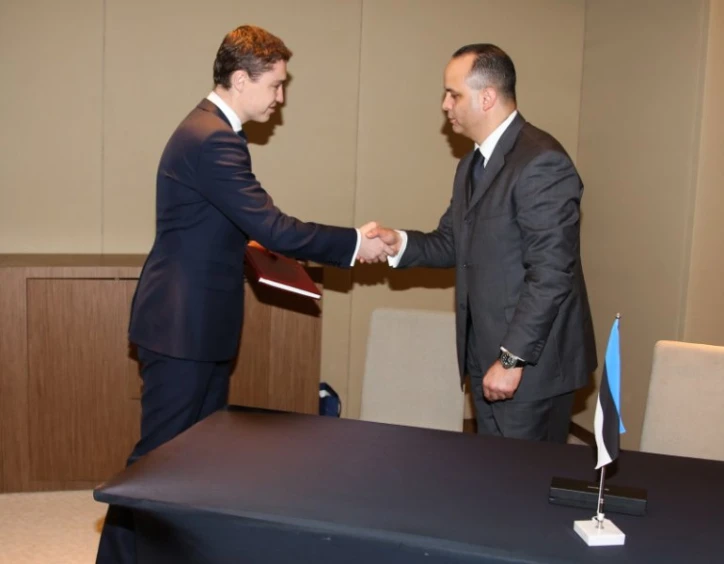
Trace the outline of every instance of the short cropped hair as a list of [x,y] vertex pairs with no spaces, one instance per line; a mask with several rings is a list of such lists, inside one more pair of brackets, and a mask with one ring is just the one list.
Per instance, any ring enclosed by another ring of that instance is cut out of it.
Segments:
[[267,71],[280,60],[287,61],[291,58],[292,53],[285,45],[282,40],[260,27],[246,25],[241,26],[230,32],[225,36],[219,48],[214,63],[213,72],[214,86],[219,85],[227,89],[231,87],[230,79],[232,73],[238,70],[245,70],[250,78],[255,81],[262,74]]
[[516,71],[512,60],[503,50],[492,44],[472,44],[461,47],[453,55],[453,59],[471,53],[476,56],[467,79],[469,86],[477,90],[490,86],[494,87],[500,94],[514,102],[516,101]]

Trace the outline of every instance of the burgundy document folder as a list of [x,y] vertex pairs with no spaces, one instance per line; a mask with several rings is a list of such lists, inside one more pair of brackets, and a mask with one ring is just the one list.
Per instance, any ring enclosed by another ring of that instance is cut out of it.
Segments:
[[247,247],[246,254],[246,261],[257,281],[270,286],[316,299],[321,298],[321,293],[302,265],[297,261],[265,249],[252,241]]

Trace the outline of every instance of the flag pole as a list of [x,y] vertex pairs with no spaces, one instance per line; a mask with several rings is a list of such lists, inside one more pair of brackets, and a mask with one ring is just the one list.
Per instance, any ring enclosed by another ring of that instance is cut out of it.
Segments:
[[597,522],[597,528],[599,529],[603,528],[604,517],[603,508],[603,495],[605,475],[605,470],[606,466],[605,465],[601,467],[600,476],[600,480],[598,497],[597,508],[597,514],[595,518]]

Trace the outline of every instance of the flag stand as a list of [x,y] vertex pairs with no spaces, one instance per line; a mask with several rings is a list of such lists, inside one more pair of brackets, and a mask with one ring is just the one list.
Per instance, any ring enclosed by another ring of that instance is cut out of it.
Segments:
[[601,470],[598,494],[597,513],[591,520],[574,521],[574,531],[590,546],[601,546],[624,545],[626,535],[603,514],[605,469],[619,454],[620,433],[625,432],[620,414],[620,356],[619,333],[620,314],[617,314],[612,327],[607,346],[603,370],[594,420],[594,433],[596,438],[598,463],[596,467]]
[[610,546],[623,545],[625,542],[625,534],[610,520],[605,518],[603,511],[604,500],[603,495],[605,476],[605,465],[601,469],[601,474],[599,487],[597,515],[588,520],[580,520],[574,522],[574,531],[585,541],[588,546]]

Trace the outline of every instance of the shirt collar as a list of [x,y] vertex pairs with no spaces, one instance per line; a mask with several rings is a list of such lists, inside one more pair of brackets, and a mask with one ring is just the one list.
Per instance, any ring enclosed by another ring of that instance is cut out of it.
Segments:
[[485,164],[486,166],[498,142],[503,134],[510,125],[518,113],[515,109],[483,142],[481,145],[475,144],[475,149],[480,150],[485,160]]
[[213,90],[207,97],[207,99],[217,106],[223,113],[230,123],[234,132],[238,133],[242,128],[242,124],[240,119],[230,106]]

